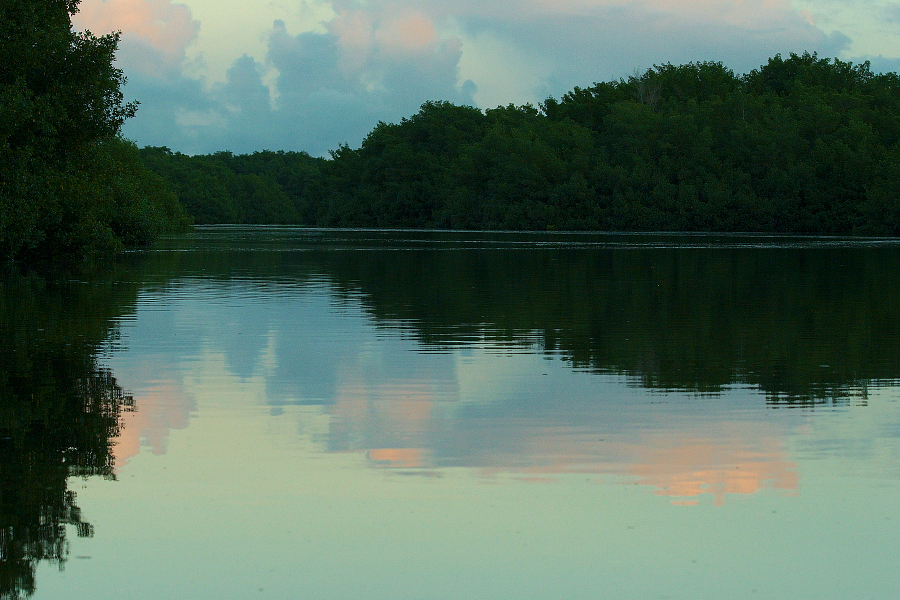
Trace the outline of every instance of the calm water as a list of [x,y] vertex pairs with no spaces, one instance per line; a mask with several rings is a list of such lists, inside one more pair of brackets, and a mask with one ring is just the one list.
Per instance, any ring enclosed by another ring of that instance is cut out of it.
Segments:
[[900,241],[765,237],[318,231],[276,228],[215,228],[168,240],[154,251],[133,256],[101,278],[50,283],[25,278],[5,281],[0,296],[0,406],[0,573],[1,597],[122,599],[408,599],[893,598],[900,584]]

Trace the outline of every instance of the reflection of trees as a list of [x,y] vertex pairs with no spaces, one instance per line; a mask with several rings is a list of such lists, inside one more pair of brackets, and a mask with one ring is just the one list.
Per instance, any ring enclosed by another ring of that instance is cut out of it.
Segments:
[[[887,245],[842,246],[788,239],[778,247],[759,247],[760,240],[735,237],[573,236],[550,234],[338,231],[281,233],[265,230],[202,234],[191,243],[209,252],[162,254],[159,261],[177,260],[180,272],[256,285],[260,294],[315,278],[328,280],[352,302],[361,301],[378,323],[404,322],[423,344],[436,350],[482,342],[535,347],[568,361],[574,368],[627,375],[640,385],[657,389],[682,389],[714,394],[731,385],[755,385],[767,393],[769,406],[789,407],[865,401],[865,382],[900,377],[900,280],[891,272],[900,261],[900,247]],[[161,262],[158,271],[171,277],[175,265]],[[586,239],[608,245],[584,246]],[[737,247],[748,240],[756,247]]]
[[97,367],[96,352],[113,331],[112,319],[120,308],[112,285],[85,283],[52,284],[42,280],[11,277],[0,282],[0,376],[0,598],[17,598],[30,595],[35,591],[34,573],[37,561],[46,560],[63,565],[67,555],[66,526],[73,526],[79,536],[91,536],[94,528],[82,518],[74,493],[67,488],[67,477],[97,475],[113,478],[110,438],[117,433],[121,411],[130,409],[133,401],[123,393],[110,373]]
[[343,287],[360,289],[372,315],[381,320],[405,320],[424,343],[438,347],[480,337],[507,343],[528,333],[548,353],[561,356],[577,368],[626,374],[647,387],[717,393],[729,384],[756,385],[769,394],[771,407],[847,401],[848,391],[874,379],[897,379],[900,360],[900,282],[891,272],[900,259],[897,247],[739,248],[548,248],[447,252],[407,251],[328,254],[328,268]]

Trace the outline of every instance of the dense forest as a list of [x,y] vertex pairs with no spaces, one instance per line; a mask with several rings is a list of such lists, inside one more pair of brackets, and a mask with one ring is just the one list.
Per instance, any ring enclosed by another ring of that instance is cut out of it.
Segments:
[[900,78],[896,73],[874,74],[867,62],[857,65],[806,53],[771,57],[767,64],[741,77],[718,62],[661,65],[624,79],[574,89],[559,99],[549,98],[538,106],[509,106],[484,110],[442,102],[426,102],[416,114],[395,124],[378,123],[356,150],[342,144],[328,159],[295,152],[218,153],[192,157],[154,146],[140,150],[146,165],[166,180],[197,224],[226,223],[295,224],[309,226],[461,229],[562,230],[756,231],[834,234],[900,234]]
[[114,33],[101,36],[72,30],[71,18],[78,10],[79,0],[0,0],[0,263],[70,263],[111,254],[124,246],[146,244],[163,231],[187,226],[191,221],[163,180],[144,166],[136,146],[120,137],[122,122],[134,115],[138,104],[124,102],[121,90],[126,76],[113,65],[120,35]]

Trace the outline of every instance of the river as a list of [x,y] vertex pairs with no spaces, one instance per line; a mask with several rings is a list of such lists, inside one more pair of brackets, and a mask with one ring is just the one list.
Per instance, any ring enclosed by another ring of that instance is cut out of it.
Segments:
[[211,227],[166,239],[92,277],[49,282],[29,277],[4,280],[0,312],[4,412],[0,417],[2,597],[116,599],[522,599],[890,598],[900,590],[900,240],[765,236],[316,230],[270,227]]

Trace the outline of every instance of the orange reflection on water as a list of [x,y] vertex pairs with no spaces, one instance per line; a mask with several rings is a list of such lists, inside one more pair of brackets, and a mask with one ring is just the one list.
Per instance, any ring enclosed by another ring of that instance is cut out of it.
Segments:
[[[657,495],[669,497],[674,504],[698,504],[702,494],[711,494],[715,505],[722,506],[728,494],[749,495],[764,489],[797,490],[798,480],[794,464],[788,461],[784,441],[786,433],[771,422],[751,419],[732,421],[710,415],[698,420],[684,420],[658,406],[642,408],[630,416],[626,427],[617,426],[606,414],[586,412],[566,423],[559,422],[565,415],[537,413],[479,412],[454,411],[456,397],[454,388],[429,377],[374,383],[353,374],[347,375],[329,407],[329,451],[363,451],[370,466],[391,469],[432,469],[447,465],[478,469],[483,478],[509,474],[531,482],[552,482],[567,474],[589,475],[598,479],[624,476],[635,483],[654,487]],[[187,426],[192,404],[182,388],[171,381],[161,381],[135,397],[136,412],[123,414],[121,431],[113,446],[116,468],[120,467],[147,445],[154,454],[164,454],[169,430]]]
[[[547,424],[539,418],[504,418],[501,412],[485,420],[446,415],[446,397],[431,393],[426,382],[404,382],[395,386],[346,386],[332,409],[332,434],[349,441],[335,449],[354,449],[351,440],[360,441],[372,466],[387,468],[437,468],[444,462],[477,469],[488,479],[508,473],[532,482],[554,482],[562,475],[625,476],[637,484],[653,486],[657,495],[670,497],[675,504],[698,504],[701,494],[712,494],[716,506],[722,506],[728,494],[749,495],[764,489],[797,490],[798,480],[794,464],[788,461],[783,439],[785,433],[769,422],[704,419],[686,422],[660,415],[658,406],[641,416],[648,426],[632,426],[629,432],[611,432],[601,416],[580,425]],[[660,429],[659,419],[667,424]]]
[[425,466],[424,450],[421,448],[382,448],[369,450],[366,456],[378,466],[396,467],[403,468],[416,468]]
[[[700,503],[691,499],[705,493],[713,495],[716,506],[723,505],[727,494],[749,495],[764,489],[798,490],[798,479],[794,464],[787,460],[783,441],[772,431],[762,432],[766,428],[758,423],[722,423],[695,425],[679,424],[666,431],[610,436],[602,439],[578,433],[573,429],[532,426],[521,432],[521,450],[531,456],[518,457],[517,463],[532,462],[531,467],[515,467],[511,456],[495,456],[490,471],[495,474],[504,470],[503,461],[514,468],[505,470],[524,475],[530,481],[541,481],[539,475],[550,476],[565,473],[591,473],[599,476],[620,474],[638,478],[634,483],[656,487],[654,494],[671,497],[674,504],[688,505]],[[700,437],[710,427],[718,433],[713,437]]]
[[[639,477],[638,483],[657,487],[656,494],[676,498],[694,498],[706,493],[714,495],[716,506],[724,505],[726,494],[752,494],[768,487],[787,490],[797,490],[798,481],[794,463],[786,461],[783,443],[771,437],[753,441],[745,437],[710,440],[673,440],[670,435],[668,439],[647,439],[646,443],[635,448],[637,461],[630,466],[630,473]],[[678,504],[697,504],[684,500],[672,500]]]

